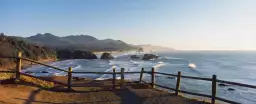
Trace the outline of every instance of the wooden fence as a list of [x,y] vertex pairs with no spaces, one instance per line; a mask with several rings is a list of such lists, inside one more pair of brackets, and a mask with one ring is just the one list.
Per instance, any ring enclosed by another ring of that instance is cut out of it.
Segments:
[[[39,77],[38,77],[30,75],[23,73],[21,73],[21,66],[22,60],[31,62],[45,66],[52,68],[56,70],[62,71],[67,73],[68,77],[67,84],[68,89],[71,89],[71,87],[78,87],[76,86],[72,86],[72,75],[73,73],[88,74],[111,74],[113,75],[112,82],[113,86],[112,84],[113,89],[115,89],[117,85],[116,82],[116,75],[119,74],[121,75],[121,79],[120,86],[121,89],[124,88],[124,74],[140,74],[139,82],[148,83],[141,79],[143,79],[143,74],[150,74],[151,76],[151,82],[147,84],[150,84],[152,88],[155,88],[155,86],[162,88],[163,88],[174,91],[176,95],[179,95],[179,93],[184,93],[192,95],[200,96],[204,97],[211,98],[211,103],[214,104],[215,104],[215,100],[218,100],[233,104],[240,104],[240,103],[229,100],[222,98],[216,96],[216,91],[217,83],[220,83],[233,85],[250,88],[256,89],[256,86],[254,85],[245,84],[234,82],[221,80],[217,79],[217,76],[215,75],[212,76],[212,78],[206,78],[190,76],[186,76],[181,74],[181,72],[179,72],[176,74],[171,74],[159,72],[155,72],[155,70],[153,67],[151,71],[145,71],[143,67],[141,70],[142,71],[134,72],[124,72],[124,67],[123,69],[122,67],[120,72],[116,72],[115,68],[114,70],[113,68],[113,72],[78,72],[72,71],[72,68],[70,67],[66,70],[49,65],[36,61],[26,58],[21,57],[21,52],[19,52],[17,57],[0,57],[1,58],[15,58],[17,59],[16,74],[16,79],[20,80],[20,74],[31,76],[37,78],[41,78]],[[212,93],[213,94],[209,95],[198,93],[190,92],[188,91],[180,90],[180,84],[181,78],[191,79],[198,80],[211,81],[212,85]],[[176,77],[176,88],[173,88],[161,85],[155,83],[155,75],[158,74],[168,76]],[[83,86],[78,86],[81,87]]]

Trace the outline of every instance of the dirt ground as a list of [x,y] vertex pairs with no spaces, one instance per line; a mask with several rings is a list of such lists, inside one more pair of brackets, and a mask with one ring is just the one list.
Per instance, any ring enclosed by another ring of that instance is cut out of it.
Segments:
[[[8,74],[2,73],[0,81],[0,104],[211,104],[203,101],[194,100],[180,96],[177,96],[171,93],[164,91],[153,89],[144,84],[133,83],[129,82],[124,83],[130,86],[127,86],[123,89],[118,89],[120,88],[113,89],[112,82],[111,80],[105,80],[99,81],[84,79],[79,79],[81,80],[74,79],[74,85],[87,85],[87,87],[72,87],[72,90],[67,90],[67,87],[65,86],[46,81],[40,80],[36,78],[25,76],[21,76],[21,79],[18,81],[12,78],[13,74]],[[66,82],[66,77],[49,77],[49,79],[54,80],[62,82]],[[109,87],[94,87],[97,86],[104,86],[106,85]],[[117,84],[121,84],[120,83],[117,79]]]
[[152,89],[138,89],[126,88],[122,90],[108,91],[96,91],[74,92],[60,92],[45,90],[37,87],[24,85],[15,85],[10,84],[6,85],[0,85],[0,104],[207,104],[207,103],[189,99],[179,96],[174,95],[170,93],[159,91]]

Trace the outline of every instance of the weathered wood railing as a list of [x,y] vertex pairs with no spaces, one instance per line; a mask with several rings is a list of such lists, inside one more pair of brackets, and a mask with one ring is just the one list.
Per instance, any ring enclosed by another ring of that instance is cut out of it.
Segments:
[[[73,86],[72,83],[72,77],[73,79],[72,73],[89,74],[111,74],[113,75],[112,82],[113,86],[112,84],[113,89],[115,89],[117,85],[116,82],[116,74],[120,74],[121,76],[120,88],[124,88],[124,74],[140,74],[139,81],[140,82],[147,83],[146,81],[142,80],[143,78],[143,74],[150,74],[151,76],[151,82],[147,84],[150,84],[152,88],[155,88],[155,86],[163,88],[174,91],[176,95],[179,95],[179,92],[188,94],[193,95],[200,96],[204,97],[211,98],[211,103],[214,104],[216,99],[222,101],[229,103],[236,104],[240,104],[240,103],[225,99],[224,98],[216,97],[216,92],[217,82],[219,83],[223,83],[233,85],[250,88],[256,89],[256,86],[254,85],[245,84],[234,82],[221,80],[217,79],[217,76],[215,75],[212,76],[212,78],[206,78],[190,76],[181,75],[181,72],[178,72],[178,74],[171,74],[159,72],[155,72],[155,70],[153,67],[151,71],[145,71],[143,67],[140,72],[124,72],[124,67],[123,69],[122,67],[120,72],[116,72],[115,68],[114,70],[113,68],[113,72],[78,72],[72,71],[72,69],[70,66],[68,70],[66,70],[49,65],[36,61],[26,58],[21,57],[21,52],[19,52],[17,56],[18,57],[10,57],[0,56],[0,58],[15,58],[17,59],[16,72],[16,79],[19,80],[20,78],[20,74],[21,74],[37,78],[41,78],[39,77],[38,77],[23,73],[21,73],[21,70],[22,60],[31,62],[45,66],[61,71],[66,72],[68,76],[68,80],[67,85],[68,89],[71,89],[71,87],[79,87],[77,86]],[[180,84],[181,78],[184,78],[198,80],[211,81],[212,83],[212,94],[210,95],[205,94],[197,93],[181,90],[180,89]],[[176,84],[176,88],[173,88],[161,85],[155,83],[155,74],[159,74],[167,76],[177,77]],[[60,82],[55,82],[58,83]],[[81,87],[83,86],[78,86]]]

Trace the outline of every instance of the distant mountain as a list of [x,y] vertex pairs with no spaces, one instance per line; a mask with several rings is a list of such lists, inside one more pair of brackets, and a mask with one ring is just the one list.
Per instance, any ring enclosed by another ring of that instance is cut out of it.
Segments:
[[150,45],[136,45],[139,47],[143,48],[143,51],[146,52],[165,52],[174,51],[175,49],[167,47],[158,46]]
[[72,35],[70,36],[62,37],[64,40],[69,41],[73,43],[79,44],[83,44],[93,42],[98,40],[98,39],[92,36],[86,35]]
[[37,35],[25,38],[27,40],[31,42],[32,43],[40,44],[42,45],[54,47],[61,47],[70,45],[74,44],[73,45],[75,44],[69,41],[66,41],[66,40],[60,37],[54,35],[50,33],[46,33],[44,34],[37,34]]
[[32,43],[43,45],[55,48],[64,49],[80,50],[95,51],[116,51],[131,50],[138,49],[138,47],[130,45],[120,40],[107,39],[101,40],[98,39],[92,36],[86,35],[73,35],[69,36],[61,37],[56,36],[50,33],[46,33],[44,34],[37,34],[37,35],[25,38],[23,38],[24,40],[29,42]]

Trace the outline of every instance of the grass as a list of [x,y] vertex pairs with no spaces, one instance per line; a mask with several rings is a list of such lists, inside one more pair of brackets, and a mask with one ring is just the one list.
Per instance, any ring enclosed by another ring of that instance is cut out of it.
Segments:
[[29,77],[30,76],[21,75],[21,79],[19,80],[15,80],[15,73],[0,73],[0,82],[8,84],[24,84],[35,85],[42,88],[49,89],[54,87],[56,85],[52,82],[41,80],[37,78]]
[[14,73],[0,73],[0,80],[4,80],[14,78]]
[[30,76],[21,75],[21,80],[27,82],[29,82],[33,84],[38,85],[43,88],[49,89],[54,87],[56,85],[52,82],[41,80],[37,78],[29,77]]

